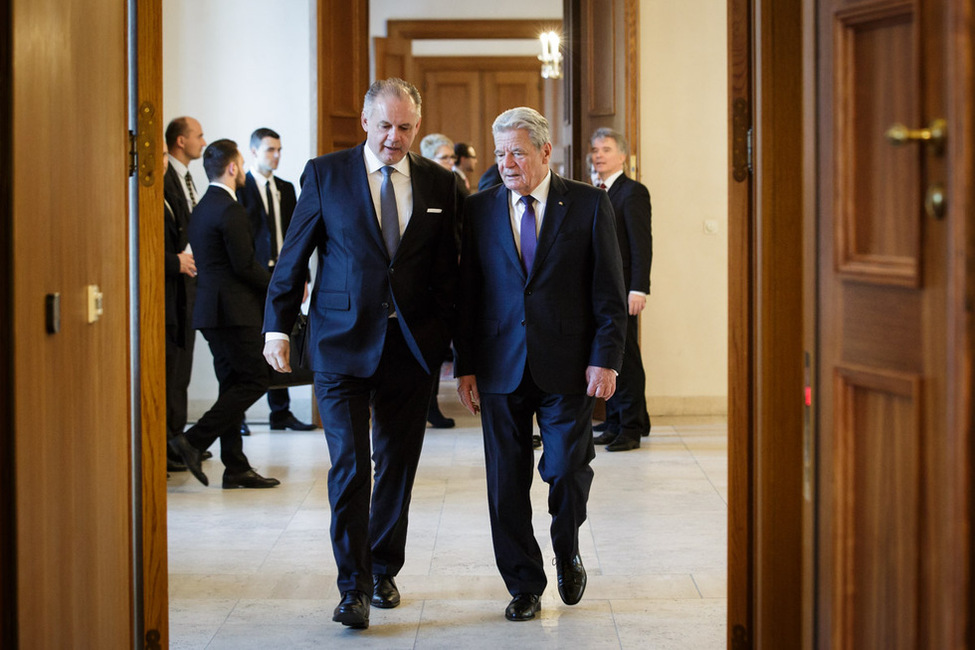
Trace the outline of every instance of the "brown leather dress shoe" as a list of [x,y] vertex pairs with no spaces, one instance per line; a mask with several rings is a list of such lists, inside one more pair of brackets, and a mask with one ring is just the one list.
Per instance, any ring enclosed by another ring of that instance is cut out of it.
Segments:
[[539,595],[531,594],[517,594],[510,602],[505,611],[505,616],[507,620],[514,621],[526,621],[535,618],[535,614],[539,612],[541,608]]
[[371,602],[373,606],[385,609],[395,608],[399,605],[401,600],[399,592],[392,575],[384,574],[377,574],[373,576],[374,588]]
[[369,625],[370,606],[368,594],[354,590],[343,592],[341,601],[333,613],[333,620],[354,629],[366,629]]
[[240,473],[232,474],[225,472],[223,476],[223,489],[251,488],[258,489],[275,487],[281,482],[273,478],[266,478],[260,475],[252,469]]

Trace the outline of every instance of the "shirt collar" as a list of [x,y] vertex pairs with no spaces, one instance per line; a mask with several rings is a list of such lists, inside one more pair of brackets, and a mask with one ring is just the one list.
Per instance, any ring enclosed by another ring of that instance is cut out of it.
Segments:
[[619,177],[623,175],[624,171],[621,169],[616,172],[608,177],[607,179],[602,181],[606,186],[607,191],[611,187]]
[[[550,189],[551,181],[551,170],[548,170],[542,181],[530,192],[530,196],[537,201],[541,203],[547,203],[547,197]],[[512,191],[509,194],[512,206],[516,206],[520,201],[522,196]]]
[[[265,177],[259,170],[256,166],[250,169],[252,177],[253,177],[259,189],[263,190],[265,185],[269,182],[271,182],[274,177],[273,174],[269,177]],[[272,187],[276,187],[276,185],[272,183]]]
[[186,165],[185,165],[174,156],[169,156],[169,163],[174,169],[181,178],[185,177],[188,170]]
[[221,183],[217,182],[211,181],[209,186],[213,186],[221,188],[227,192],[236,201],[237,197],[235,192],[229,187]]
[[[382,162],[372,151],[367,144],[363,146],[366,165],[368,174],[376,172],[387,164]],[[401,160],[392,166],[394,169],[410,178],[410,171],[409,154],[407,153]]]

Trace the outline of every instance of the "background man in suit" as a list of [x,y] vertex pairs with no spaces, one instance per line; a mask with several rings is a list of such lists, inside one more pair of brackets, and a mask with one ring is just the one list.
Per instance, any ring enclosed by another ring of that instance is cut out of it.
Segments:
[[[193,117],[174,118],[167,127],[165,135],[169,163],[164,175],[164,200],[173,213],[175,230],[172,241],[167,236],[167,274],[175,262],[169,254],[193,255],[187,244],[190,216],[200,196],[195,187],[188,166],[190,162],[200,158],[206,143],[200,123]],[[187,392],[191,377],[196,332],[190,326],[195,301],[196,287],[195,277],[186,275],[167,283],[167,324],[171,313],[175,319],[179,313],[185,318],[181,335],[167,336],[167,432],[170,439],[183,432],[187,422]],[[171,453],[168,458],[174,470],[179,458]],[[169,250],[170,245],[180,247],[174,252]]]
[[195,210],[189,230],[189,237],[198,268],[198,296],[193,315],[193,326],[201,330],[211,349],[219,390],[218,399],[193,427],[172,439],[170,444],[196,478],[207,486],[208,480],[201,467],[201,454],[219,437],[224,467],[223,488],[269,488],[280,484],[276,479],[263,477],[253,470],[243,452],[240,425],[246,409],[268,390],[269,374],[261,356],[262,342],[261,330],[263,303],[270,274],[255,258],[253,233],[247,211],[237,202],[235,191],[244,184],[243,159],[234,141],[223,139],[211,143],[204,153],[204,167],[211,184]]
[[[259,128],[253,132],[250,138],[250,148],[254,158],[253,167],[246,173],[245,186],[237,191],[238,201],[247,209],[255,234],[255,250],[258,262],[271,272],[276,262],[296,204],[296,194],[293,184],[274,175],[280,161],[281,149],[281,140],[278,133],[268,128]],[[299,421],[290,410],[290,396],[287,388],[268,389],[267,400],[270,408],[269,423],[272,430],[292,429],[298,431],[313,430],[316,426]]]
[[[177,356],[185,347],[186,335],[193,335],[193,330],[188,327],[186,309],[186,298],[184,276],[191,278],[196,277],[196,267],[192,253],[186,250],[188,241],[184,226],[179,222],[168,198],[164,197],[164,242],[166,348],[167,412],[167,426],[169,421],[171,387],[175,382],[175,371]],[[167,457],[167,471],[185,471],[186,467],[177,458]],[[164,179],[169,170],[169,156],[163,153]],[[167,440],[175,434],[167,427]]]
[[495,155],[503,185],[466,199],[455,373],[461,400],[472,413],[482,412],[490,515],[496,562],[512,598],[504,613],[509,620],[531,620],[540,609],[539,599],[546,585],[541,552],[534,536],[530,494],[533,466],[533,418],[538,420],[544,450],[538,464],[539,474],[550,486],[548,501],[560,596],[567,605],[579,603],[586,585],[586,573],[579,554],[577,531],[586,518],[586,506],[593,473],[589,465],[594,456],[591,422],[594,398],[612,396],[622,355],[626,312],[620,256],[609,197],[594,187],[558,177],[548,167],[552,147],[548,121],[534,109],[520,106],[502,113],[493,124]]
[[[393,578],[403,565],[411,491],[422,444],[432,379],[444,357],[452,332],[457,271],[454,225],[459,210],[454,175],[440,165],[408,152],[421,122],[421,97],[414,86],[398,78],[373,82],[366,94],[360,120],[367,137],[365,144],[310,160],[302,175],[302,191],[269,288],[265,318],[265,358],[276,371],[290,372],[288,335],[298,314],[309,255],[318,247],[318,271],[312,292],[309,319],[310,364],[315,373],[315,389],[332,465],[328,475],[332,543],[342,597],[332,619],[353,628],[368,628],[370,603],[385,608],[398,606],[401,598]],[[370,406],[375,477],[370,509]]]
[[465,196],[470,193],[470,183],[468,175],[474,172],[477,159],[476,152],[473,146],[464,142],[459,142],[454,145],[455,162],[453,170],[463,178],[466,191]]
[[617,382],[617,391],[606,403],[606,421],[602,427],[603,433],[594,440],[595,444],[607,444],[607,451],[625,451],[639,448],[641,437],[649,435],[651,424],[647,409],[645,393],[646,379],[639,345],[638,316],[645,306],[650,287],[650,276],[652,252],[651,207],[649,192],[644,185],[627,177],[623,170],[628,151],[625,135],[608,128],[599,128],[593,134],[590,141],[592,164],[596,174],[594,185],[607,190],[615,213],[618,239],[622,258],[625,287],[628,291],[628,317],[623,362]]

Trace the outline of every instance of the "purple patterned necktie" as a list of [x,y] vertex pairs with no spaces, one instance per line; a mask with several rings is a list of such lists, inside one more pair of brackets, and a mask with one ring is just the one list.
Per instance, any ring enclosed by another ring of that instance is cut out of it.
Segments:
[[533,205],[534,200],[532,196],[528,195],[519,199],[525,204],[525,210],[521,220],[520,229],[520,239],[523,267],[527,275],[531,270],[535,255],[537,242],[536,227],[536,217]]

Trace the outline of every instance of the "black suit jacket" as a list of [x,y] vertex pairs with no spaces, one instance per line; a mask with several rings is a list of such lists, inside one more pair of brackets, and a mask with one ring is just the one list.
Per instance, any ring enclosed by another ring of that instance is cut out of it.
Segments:
[[475,375],[479,392],[510,394],[519,386],[527,363],[536,386],[550,394],[578,394],[587,391],[586,366],[621,369],[627,313],[620,257],[611,205],[606,192],[585,184],[561,178],[553,173],[537,243],[534,265],[528,274],[523,270],[510,223],[509,190],[503,185],[471,195],[465,203],[464,243],[461,258],[460,322],[455,340],[457,376]]
[[263,303],[271,273],[255,259],[253,233],[247,212],[224,188],[211,185],[195,208],[189,230],[189,238],[193,251],[197,268],[197,296],[193,317],[193,325],[196,329],[247,326],[260,327],[262,321]]
[[461,211],[453,172],[410,152],[412,215],[393,259],[389,258],[369,188],[362,145],[309,160],[302,175],[300,196],[268,292],[263,331],[290,333],[300,308],[309,255],[318,248],[318,270],[312,290],[308,332],[310,364],[312,370],[368,378],[375,373],[382,355],[390,306],[394,306],[407,344],[424,371],[431,372],[440,365],[451,338],[454,319],[457,276],[457,252],[453,229]]
[[164,176],[164,227],[165,311],[167,328],[172,342],[184,346],[187,327],[186,300],[186,276],[180,273],[180,264],[178,256],[185,248],[188,242],[187,232],[190,211],[176,171],[173,167],[169,166]]
[[627,177],[624,173],[615,180],[608,192],[616,217],[617,233],[622,259],[625,287],[627,291],[650,292],[650,276],[652,257],[652,241],[651,206],[649,192],[644,185]]
[[[264,201],[253,173],[249,171],[246,175],[245,186],[237,191],[238,200],[248,212],[254,232],[256,256],[259,262],[268,268],[271,259],[276,259],[279,252],[276,248],[275,226],[274,221],[268,213],[264,206]],[[293,184],[274,175],[274,182],[280,194],[281,227],[282,235],[286,235],[296,204],[296,192]]]

